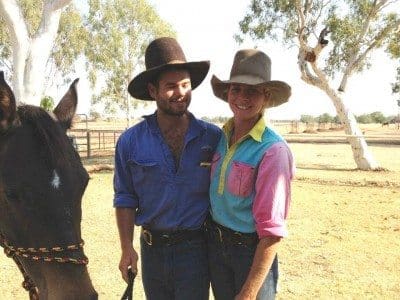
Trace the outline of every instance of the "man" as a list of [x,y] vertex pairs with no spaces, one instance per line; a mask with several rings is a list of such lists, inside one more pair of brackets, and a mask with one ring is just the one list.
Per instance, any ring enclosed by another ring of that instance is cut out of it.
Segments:
[[123,278],[127,281],[127,271],[130,266],[136,273],[138,256],[132,244],[134,224],[142,226],[141,237],[141,250],[142,278],[147,299],[208,299],[209,279],[207,264],[207,249],[203,230],[203,226],[209,207],[209,183],[211,159],[221,134],[218,127],[196,119],[188,110],[191,99],[191,91],[197,87],[207,75],[209,68],[209,61],[187,62],[179,43],[173,38],[159,38],[150,43],[145,54],[146,70],[138,75],[130,82],[128,89],[133,97],[144,100],[156,100],[157,111],[122,134],[116,147],[114,186],[115,193],[114,202],[122,252],[119,267]]

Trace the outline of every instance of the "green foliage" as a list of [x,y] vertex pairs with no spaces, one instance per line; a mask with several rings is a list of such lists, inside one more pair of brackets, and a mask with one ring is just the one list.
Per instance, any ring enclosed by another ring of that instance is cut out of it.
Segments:
[[[64,77],[69,73],[74,71],[74,63],[77,57],[84,52],[83,50],[87,44],[87,34],[86,29],[82,27],[83,21],[81,16],[72,3],[64,9],[61,15],[58,33],[47,67],[47,72],[45,75],[48,80],[53,79],[58,74]],[[29,36],[32,37],[36,34],[40,23],[44,0],[19,0],[19,4],[21,7],[22,13],[26,21]],[[4,67],[12,68],[12,59],[11,42],[9,34],[3,19],[0,17],[0,65]]]
[[334,115],[332,122],[336,124],[341,124],[342,123],[338,115],[336,115],[335,117]]
[[371,114],[363,114],[359,116],[356,116],[356,119],[358,123],[365,124],[373,123],[373,121],[370,115]]
[[211,117],[204,116],[204,117],[200,118],[204,121],[215,124],[224,124],[231,118],[229,117],[225,117],[221,116]]
[[100,119],[101,118],[101,114],[99,112],[92,109],[91,108],[89,115],[90,115],[90,119],[95,120],[95,121]]
[[[396,82],[394,83],[392,83],[392,92],[393,94],[397,94],[398,96],[398,100],[400,101],[400,68],[399,66],[397,69]],[[399,105],[398,105],[400,108],[400,103],[399,101]]]
[[383,114],[382,112],[377,111],[375,112],[374,112],[370,114],[371,118],[374,123],[382,123],[386,121],[387,119]]
[[[355,61],[355,67],[354,72],[360,72],[370,66],[368,54],[365,58],[362,53],[370,49],[384,48],[393,55],[399,56],[399,32],[395,25],[399,22],[400,18],[399,14],[391,12],[389,8],[394,6],[394,1],[387,4],[385,8],[373,9],[373,5],[376,1],[359,0],[315,1],[275,0],[271,1],[253,0],[247,12],[239,24],[241,33],[236,36],[237,41],[243,41],[246,35],[256,40],[277,40],[288,46],[299,45],[300,32],[305,35],[301,38],[305,44],[314,47],[318,36],[322,29],[327,26],[331,32],[329,36],[332,45],[325,62],[325,73],[333,78],[336,73],[344,71],[354,57],[361,59]],[[304,14],[306,28],[299,28],[299,13],[295,6],[299,4],[299,10]],[[370,23],[364,34],[365,21],[370,17]]]
[[382,112],[377,111],[369,114],[364,114],[357,116],[356,117],[357,122],[362,124],[377,123],[382,123],[391,121],[393,118],[393,116],[389,116],[389,117],[384,116]]
[[315,122],[315,118],[313,116],[309,115],[301,115],[300,120],[300,122],[305,123],[311,123]]
[[323,114],[318,117],[317,118],[317,122],[320,123],[332,123],[334,118],[334,117],[328,114],[329,113],[325,113]]
[[81,15],[73,5],[69,5],[64,11],[61,16],[56,40],[53,49],[51,60],[59,71],[61,76],[64,77],[70,72],[74,71],[74,64],[77,58],[82,54],[84,54],[84,49],[90,45],[89,40],[89,34],[86,28],[82,26],[84,21]]
[[41,99],[40,106],[40,107],[46,110],[47,111],[52,111],[54,107],[54,99],[50,96],[45,96]]
[[153,7],[145,0],[134,1],[128,0],[90,0],[86,26],[89,32],[90,47],[85,48],[88,61],[89,79],[94,87],[98,81],[98,77],[104,79],[104,83],[100,92],[92,98],[92,103],[102,102],[108,112],[116,111],[115,104],[122,110],[127,110],[129,98],[127,92],[127,86],[133,76],[133,72],[143,71],[144,52],[149,42],[155,38],[162,36],[175,36],[175,32],[169,24],[162,20]]
[[236,39],[239,41],[243,40],[245,35],[249,35],[252,39],[259,40],[279,40],[278,36],[283,37],[282,42],[292,44],[292,40],[295,36],[296,20],[295,0],[283,1],[269,1],[253,0],[249,6],[249,10],[240,22],[239,24],[242,35],[236,35]]

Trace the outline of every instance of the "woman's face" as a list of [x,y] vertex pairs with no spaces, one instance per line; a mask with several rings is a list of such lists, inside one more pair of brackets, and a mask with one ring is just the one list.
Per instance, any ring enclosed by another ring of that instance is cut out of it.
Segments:
[[233,113],[235,119],[243,121],[257,121],[262,114],[264,107],[266,104],[266,95],[262,87],[244,84],[233,83],[229,85],[227,97],[228,102]]

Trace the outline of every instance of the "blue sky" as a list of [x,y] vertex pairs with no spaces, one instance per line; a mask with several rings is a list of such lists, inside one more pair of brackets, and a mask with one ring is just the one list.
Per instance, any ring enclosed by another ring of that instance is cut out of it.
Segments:
[[[297,119],[303,114],[308,114],[316,116],[326,112],[336,116],[335,109],[331,101],[323,92],[301,81],[297,63],[297,49],[288,50],[275,43],[248,41],[244,45],[239,45],[234,41],[233,36],[239,29],[238,24],[247,10],[250,0],[204,0],[200,1],[176,0],[148,0],[153,4],[160,15],[174,27],[177,33],[177,38],[185,52],[187,59],[191,61],[210,60],[211,64],[210,72],[205,80],[193,93],[193,99],[190,109],[196,116],[227,116],[231,115],[228,105],[214,96],[211,89],[210,80],[213,73],[223,80],[228,79],[233,58],[236,51],[242,48],[252,48],[256,46],[270,56],[272,60],[272,79],[287,81],[292,88],[292,96],[289,102],[277,108],[273,108],[268,111],[268,116],[272,119]],[[382,51],[375,53],[372,57],[372,68],[363,73],[352,76],[348,84],[345,101],[352,112],[358,115],[375,111],[380,111],[387,115],[393,115],[398,113],[396,98],[391,92],[391,84],[395,79],[395,70],[400,63],[389,59]],[[83,95],[89,87],[84,77],[79,85]],[[86,113],[88,104],[83,101],[77,109]],[[137,114],[147,113],[154,110],[155,106],[151,106],[145,111]]]

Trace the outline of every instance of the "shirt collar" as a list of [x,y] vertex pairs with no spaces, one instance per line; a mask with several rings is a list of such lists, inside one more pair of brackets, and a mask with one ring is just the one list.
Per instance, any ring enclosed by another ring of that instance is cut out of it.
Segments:
[[[266,125],[263,115],[257,122],[251,130],[246,134],[246,138],[248,136],[252,137],[255,141],[260,142],[262,141],[262,136],[264,132]],[[227,137],[230,135],[234,126],[234,118],[231,118],[224,124],[223,129],[224,132]]]
[[[188,127],[189,138],[199,136],[202,131],[206,130],[206,128],[205,124],[196,119],[192,113],[188,112],[189,117],[190,121],[189,128]],[[147,122],[150,129],[153,133],[159,133],[161,132],[157,122],[156,110],[153,114],[143,116],[143,117]]]

